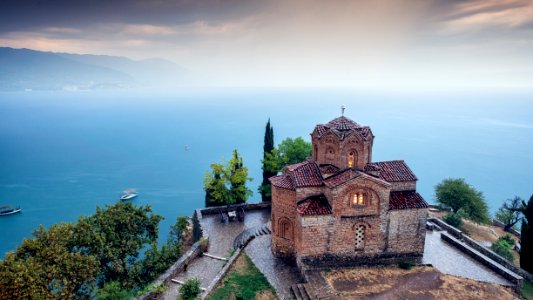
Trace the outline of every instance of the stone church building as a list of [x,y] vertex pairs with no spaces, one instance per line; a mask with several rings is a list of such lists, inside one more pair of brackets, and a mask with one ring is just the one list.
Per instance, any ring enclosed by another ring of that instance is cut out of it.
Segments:
[[295,259],[299,267],[322,267],[396,263],[400,261],[420,261],[424,251],[425,227],[428,211],[428,205],[416,190],[417,178],[403,160],[372,162],[372,151],[374,135],[368,126],[362,126],[346,117],[341,116],[323,125],[316,125],[312,133],[312,157],[302,162],[286,167],[282,174],[269,178],[272,185],[272,252],[279,257]]

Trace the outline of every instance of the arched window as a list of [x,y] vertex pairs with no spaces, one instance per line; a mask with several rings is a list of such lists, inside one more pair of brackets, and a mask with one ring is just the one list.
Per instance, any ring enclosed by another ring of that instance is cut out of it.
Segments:
[[360,250],[364,248],[365,242],[365,235],[366,227],[363,225],[359,225],[356,227],[355,234],[355,250]]
[[326,150],[326,162],[332,164],[334,163],[335,157],[335,151],[332,147],[328,147]]
[[351,198],[351,206],[363,206],[367,204],[368,198],[366,194],[362,192],[356,192],[358,193],[354,193]]
[[352,168],[354,166],[355,162],[355,152],[354,150],[350,150],[348,153],[348,167]]
[[292,240],[292,232],[293,230],[292,223],[289,219],[285,218],[283,218],[279,220],[278,229],[279,233],[279,237],[286,239]]

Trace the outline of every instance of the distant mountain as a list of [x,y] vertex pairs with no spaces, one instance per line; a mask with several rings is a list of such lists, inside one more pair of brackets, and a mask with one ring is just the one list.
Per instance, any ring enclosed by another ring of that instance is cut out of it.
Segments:
[[187,71],[171,62],[160,59],[153,59],[136,61],[123,57],[44,52],[26,49],[17,49],[0,47],[0,90],[76,90],[122,88],[145,86],[179,85],[181,80],[186,76]]

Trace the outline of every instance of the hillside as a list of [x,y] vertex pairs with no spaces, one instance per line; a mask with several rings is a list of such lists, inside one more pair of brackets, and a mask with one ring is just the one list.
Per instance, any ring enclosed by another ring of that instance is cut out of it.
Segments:
[[186,72],[184,69],[168,61],[156,59],[137,61],[122,57],[95,55],[85,55],[62,53],[44,52],[26,49],[17,49],[2,47],[0,51],[0,91],[35,90],[83,90],[136,87],[143,86],[155,86],[167,84],[179,84]]

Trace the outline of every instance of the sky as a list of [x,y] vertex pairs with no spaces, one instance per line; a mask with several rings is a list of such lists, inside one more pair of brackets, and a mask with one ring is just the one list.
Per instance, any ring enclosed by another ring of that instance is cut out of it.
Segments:
[[167,59],[192,71],[204,85],[223,86],[262,86],[419,87],[457,88],[466,87],[495,87],[514,88],[533,87],[533,0],[327,0],[84,0],[1,0],[0,5],[0,46],[58,52],[116,55],[139,59],[158,57]]

